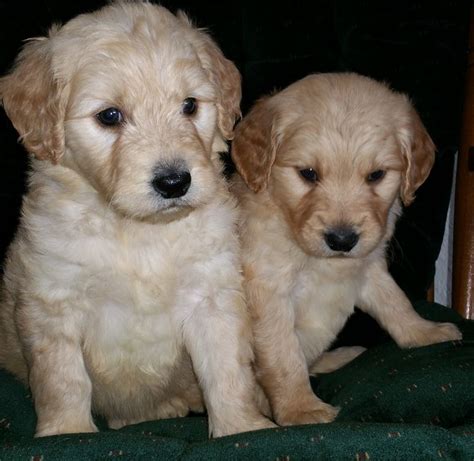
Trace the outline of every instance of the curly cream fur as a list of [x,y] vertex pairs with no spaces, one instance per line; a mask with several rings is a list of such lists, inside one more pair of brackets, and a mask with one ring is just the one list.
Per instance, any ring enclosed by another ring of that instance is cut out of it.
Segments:
[[[91,412],[105,416],[112,428],[145,420],[186,415],[189,410],[200,411],[207,406],[211,434],[219,436],[273,425],[257,409],[256,385],[252,373],[251,329],[243,296],[240,271],[239,244],[236,234],[237,209],[222,176],[218,156],[239,112],[240,82],[238,71],[205,33],[194,28],[182,14],[176,17],[167,10],[147,2],[117,2],[94,13],[79,16],[62,27],[53,28],[48,37],[27,42],[11,73],[0,80],[0,97],[26,148],[35,156],[18,233],[9,251],[1,295],[0,326],[0,364],[30,385],[38,417],[36,436],[96,430]],[[182,198],[163,199],[150,185],[156,168],[175,162],[188,168],[193,182]],[[114,127],[101,126],[95,115],[109,107],[120,108],[124,122]],[[182,113],[183,100],[193,96],[198,102],[198,112],[190,117]]]

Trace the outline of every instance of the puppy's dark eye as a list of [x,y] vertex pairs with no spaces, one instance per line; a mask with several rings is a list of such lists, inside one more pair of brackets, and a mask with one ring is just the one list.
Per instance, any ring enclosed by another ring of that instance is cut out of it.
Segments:
[[372,183],[378,182],[379,181],[385,176],[386,172],[387,171],[381,170],[376,170],[372,172],[367,176],[367,182]]
[[107,126],[115,126],[121,124],[123,120],[123,116],[120,110],[114,107],[110,107],[98,113],[96,116],[98,120],[102,125]]
[[192,97],[188,97],[190,98],[186,98],[183,102],[182,109],[183,114],[188,115],[192,115],[196,113],[198,106],[196,99]]
[[318,180],[318,176],[315,170],[311,168],[307,168],[309,169],[303,169],[298,171],[303,179],[309,182],[314,183]]

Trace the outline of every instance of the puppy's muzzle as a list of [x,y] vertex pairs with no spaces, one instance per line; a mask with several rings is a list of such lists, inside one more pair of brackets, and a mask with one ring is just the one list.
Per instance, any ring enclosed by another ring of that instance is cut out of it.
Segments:
[[357,243],[359,239],[359,235],[356,233],[352,227],[340,226],[331,229],[324,234],[324,238],[327,245],[331,250],[341,252],[349,252]]
[[189,171],[185,169],[176,169],[168,168],[166,169],[162,169],[157,172],[152,180],[152,187],[160,196],[166,199],[177,198],[184,196],[187,192],[191,184],[191,175]]

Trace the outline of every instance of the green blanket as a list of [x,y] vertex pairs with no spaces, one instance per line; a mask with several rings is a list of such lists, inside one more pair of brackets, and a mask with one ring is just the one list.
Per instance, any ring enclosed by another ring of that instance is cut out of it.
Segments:
[[288,461],[307,459],[338,460],[474,460],[474,322],[463,321],[452,311],[437,305],[419,302],[417,309],[425,318],[456,322],[464,333],[463,341],[445,343],[417,349],[401,350],[391,341],[374,347],[340,370],[313,380],[314,389],[323,400],[342,408],[336,422],[329,424],[279,428],[209,440],[207,436],[207,419],[201,415],[184,418],[149,422],[127,427],[117,431],[103,429],[100,433],[57,436],[33,439],[35,416],[30,396],[27,390],[13,378],[5,373],[0,373],[0,460],[24,459],[33,461],[67,459],[96,460],[117,458],[121,459],[166,460],[182,459],[202,460],[225,459]]

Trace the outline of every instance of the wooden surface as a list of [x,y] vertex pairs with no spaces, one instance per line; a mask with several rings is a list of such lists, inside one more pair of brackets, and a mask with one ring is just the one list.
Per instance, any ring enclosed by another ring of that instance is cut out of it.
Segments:
[[466,87],[461,144],[458,160],[455,207],[454,246],[453,285],[453,305],[458,312],[466,318],[474,319],[474,5],[471,10],[468,62],[468,67],[466,77]]

